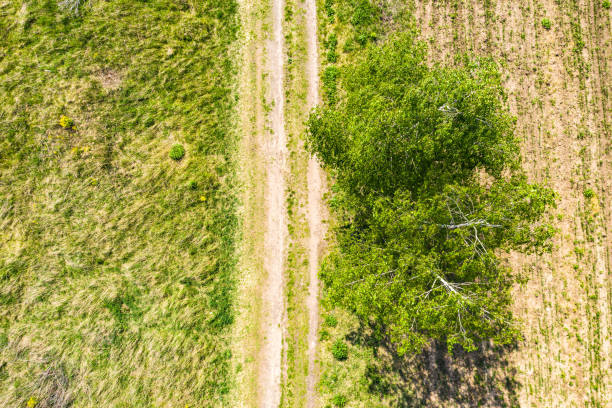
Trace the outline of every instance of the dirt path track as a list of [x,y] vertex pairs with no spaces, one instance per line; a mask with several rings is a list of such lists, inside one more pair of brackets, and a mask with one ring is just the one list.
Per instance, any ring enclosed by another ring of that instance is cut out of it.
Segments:
[[[309,111],[319,100],[316,0],[306,0],[298,6],[281,0],[264,0],[253,2],[242,0],[241,9],[244,30],[243,58],[240,87],[243,143],[242,147],[241,178],[244,182],[243,241],[238,311],[241,316],[236,331],[235,355],[237,359],[238,387],[233,399],[236,406],[275,408],[281,406],[318,406],[316,395],[317,370],[316,361],[318,333],[319,261],[325,234],[323,195],[324,175],[316,160],[305,152],[303,142],[304,123]],[[300,20],[284,19],[287,8],[299,8]],[[290,65],[285,62],[295,51],[300,55],[299,64]],[[296,269],[296,253],[301,259]],[[297,202],[291,201],[291,197],[299,197]]]
[[260,407],[275,408],[279,406],[281,397],[281,362],[284,326],[284,308],[283,273],[285,261],[287,229],[287,218],[285,204],[285,174],[287,170],[287,154],[284,118],[283,59],[284,61],[282,23],[284,6],[282,0],[273,0],[272,9],[272,36],[267,43],[269,82],[269,98],[272,103],[269,119],[270,134],[264,148],[266,163],[266,187],[265,191],[266,213],[266,228],[264,236],[264,269],[267,274],[263,292],[263,307],[262,332],[264,341],[261,351],[259,373]]

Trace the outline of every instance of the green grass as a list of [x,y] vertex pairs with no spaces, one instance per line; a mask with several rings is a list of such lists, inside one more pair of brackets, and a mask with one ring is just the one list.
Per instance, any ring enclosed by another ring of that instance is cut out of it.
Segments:
[[[233,321],[235,208],[233,154],[236,143],[230,118],[234,104],[232,46],[237,30],[235,1],[91,1],[79,17],[66,14],[52,1],[23,2],[12,0],[0,6],[0,214],[0,406],[20,406],[36,400],[41,406],[68,407],[221,406],[233,382],[230,371],[229,328]],[[171,147],[179,142],[188,153],[180,162],[169,158]]]

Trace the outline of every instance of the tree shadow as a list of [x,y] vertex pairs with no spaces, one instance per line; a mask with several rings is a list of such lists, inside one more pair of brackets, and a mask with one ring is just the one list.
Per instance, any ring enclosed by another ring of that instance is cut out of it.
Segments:
[[347,340],[354,344],[371,348],[375,354],[374,362],[368,365],[365,373],[370,392],[388,401],[395,407],[514,407],[519,405],[517,395],[520,385],[516,380],[516,369],[508,362],[509,354],[517,346],[496,346],[489,342],[482,342],[477,351],[469,352],[457,347],[451,356],[444,342],[435,342],[419,355],[399,356],[389,339],[376,337],[371,327],[361,326],[347,335]]

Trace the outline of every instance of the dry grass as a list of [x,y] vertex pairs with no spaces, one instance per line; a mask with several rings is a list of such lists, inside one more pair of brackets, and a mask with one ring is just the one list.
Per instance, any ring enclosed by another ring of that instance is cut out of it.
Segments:
[[[120,1],[94,2],[79,18],[59,11],[55,2],[6,2],[0,5],[0,103],[0,390],[0,406],[22,406],[33,397],[40,407],[133,406],[221,406],[232,384],[228,338],[233,319],[235,207],[233,165],[235,137],[231,130],[233,68],[229,47],[236,34],[235,6],[232,2],[172,3],[161,1],[138,3]],[[179,163],[168,158],[169,148],[180,141],[188,152]],[[75,129],[64,129],[57,123],[62,114],[74,120]]]

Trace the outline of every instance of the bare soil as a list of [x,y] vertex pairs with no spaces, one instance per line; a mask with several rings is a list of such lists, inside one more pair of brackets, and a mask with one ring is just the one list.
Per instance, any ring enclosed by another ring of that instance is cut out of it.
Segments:
[[265,193],[266,211],[266,222],[264,238],[264,268],[266,275],[263,293],[263,309],[262,324],[263,344],[259,361],[260,365],[258,379],[261,392],[259,407],[279,407],[281,395],[281,367],[283,344],[285,305],[283,293],[287,230],[287,221],[285,191],[285,175],[287,171],[287,153],[284,117],[284,89],[283,85],[284,63],[283,38],[283,0],[274,0],[272,6],[272,35],[267,43],[269,83],[269,99],[272,105],[268,116],[270,133],[264,149],[266,164],[266,189]]
[[[480,406],[497,406],[503,400],[512,405],[546,407],[604,407],[612,405],[612,383],[610,343],[611,325],[610,229],[611,225],[610,109],[609,92],[612,87],[609,74],[612,50],[609,11],[596,0],[563,1],[543,0],[495,1],[460,0],[452,2],[412,2],[418,25],[432,52],[432,59],[452,63],[453,54],[466,52],[494,57],[500,64],[511,111],[517,118],[516,132],[523,140],[524,166],[531,178],[549,185],[559,194],[558,207],[548,221],[559,230],[550,254],[525,256],[512,254],[509,261],[514,270],[528,279],[527,283],[517,286],[515,293],[515,314],[520,320],[524,338],[515,349],[500,354],[497,377],[512,386],[482,387]],[[465,364],[465,360],[455,358],[445,365],[439,357],[429,371],[452,370]],[[452,406],[439,389],[435,397],[425,397],[428,406]],[[542,18],[548,18],[552,23],[550,30],[543,28]],[[481,375],[465,382],[477,385]]]

